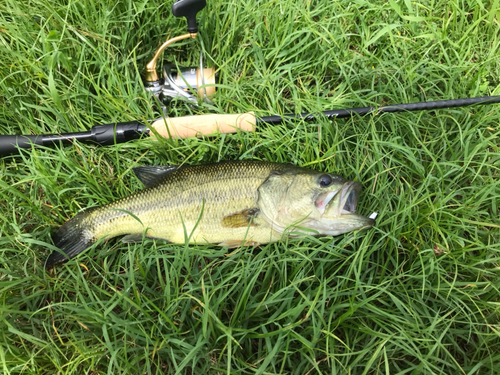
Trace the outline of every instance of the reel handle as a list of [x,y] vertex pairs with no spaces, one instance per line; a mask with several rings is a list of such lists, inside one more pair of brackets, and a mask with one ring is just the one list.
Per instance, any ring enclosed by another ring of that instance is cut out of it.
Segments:
[[[160,118],[152,122],[150,127],[154,128],[159,135],[166,138],[180,138],[199,137],[203,135],[207,136],[219,133],[227,134],[231,133],[235,133],[241,130],[252,132],[256,130],[257,121],[253,111],[241,114],[218,114],[204,115],[188,116],[168,118]],[[149,134],[153,135],[153,131]]]
[[189,33],[198,33],[198,26],[196,21],[196,17],[197,13],[203,9],[206,5],[206,0],[177,0],[172,6],[172,12],[174,16],[179,17],[186,17],[187,23],[188,24],[187,29]]

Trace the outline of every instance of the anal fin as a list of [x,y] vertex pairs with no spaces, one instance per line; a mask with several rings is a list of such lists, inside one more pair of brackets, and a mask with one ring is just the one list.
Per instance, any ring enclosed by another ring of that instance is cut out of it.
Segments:
[[138,233],[132,233],[134,234],[129,234],[124,236],[121,241],[124,243],[142,243],[144,238],[149,239],[166,241],[167,242],[171,242],[167,240],[167,239],[145,235]]
[[235,248],[243,245],[244,246],[251,246],[256,247],[260,245],[258,242],[250,240],[226,240],[221,243],[217,244],[220,246],[231,248]]
[[120,240],[124,243],[138,243],[142,242],[144,237],[143,236],[142,234],[129,234],[127,235],[126,235]]

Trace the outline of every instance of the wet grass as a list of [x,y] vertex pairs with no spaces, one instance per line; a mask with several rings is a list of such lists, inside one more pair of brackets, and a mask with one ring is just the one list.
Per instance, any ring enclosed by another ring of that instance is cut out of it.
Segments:
[[[500,361],[500,283],[499,156],[500,114],[496,105],[429,112],[404,113],[262,127],[259,132],[175,141],[145,140],[103,148],[80,144],[52,149],[40,149],[0,159],[0,361],[3,374],[140,374],[181,373],[310,374],[497,374]],[[178,44],[167,56],[185,65],[196,65],[199,45],[220,71],[221,83],[213,106],[203,105],[201,112],[239,113],[252,110],[264,115],[500,94],[498,49],[500,42],[498,2],[416,2],[271,1],[235,2],[211,0],[200,18],[201,40]],[[130,169],[138,165],[201,163],[236,159],[260,159],[285,162],[337,173],[362,182],[364,189],[358,208],[363,215],[378,211],[377,227],[365,232],[240,249],[230,254],[222,248],[173,245],[150,241],[127,245],[112,239],[49,273],[41,266],[53,247],[50,235],[59,225],[83,208],[106,203],[142,188]],[[0,6],[0,134],[82,131],[97,123],[153,118],[158,113],[139,83],[142,69],[162,39],[185,32],[185,22],[170,15],[170,4],[153,1],[3,1]],[[171,115],[187,115],[191,110],[181,104],[171,110]]]

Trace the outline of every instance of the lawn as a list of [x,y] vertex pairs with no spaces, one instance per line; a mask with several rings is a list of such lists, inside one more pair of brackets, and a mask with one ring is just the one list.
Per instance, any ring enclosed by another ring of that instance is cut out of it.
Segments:
[[[145,140],[105,147],[84,144],[38,149],[0,158],[0,374],[498,374],[500,370],[500,181],[500,117],[499,104],[434,111],[383,114],[330,121],[324,118],[260,127],[257,132],[181,140]],[[220,83],[212,104],[203,104],[196,110],[179,102],[169,110],[170,117],[202,113],[237,113],[255,111],[259,116],[493,95],[500,95],[500,1],[355,1],[309,0],[249,1],[208,0],[208,6],[199,15],[200,38],[179,43],[165,52],[165,57],[184,66],[197,65],[201,48],[207,61],[218,68]],[[233,250],[211,246],[174,245],[150,240],[134,245],[110,239],[49,272],[42,265],[54,247],[50,234],[80,210],[113,201],[143,188],[131,168],[142,165],[196,164],[240,159],[284,162],[337,173],[364,185],[358,209],[361,214],[379,213],[375,228],[331,238],[309,238]],[[0,1],[0,134],[35,134],[83,131],[96,124],[155,118],[160,113],[140,83],[144,67],[163,40],[186,32],[186,21],[171,16],[172,1],[4,0]]]

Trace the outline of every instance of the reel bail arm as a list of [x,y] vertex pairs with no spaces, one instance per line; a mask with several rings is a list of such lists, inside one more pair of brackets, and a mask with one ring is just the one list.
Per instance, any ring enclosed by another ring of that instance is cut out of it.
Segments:
[[156,68],[157,62],[161,55],[164,50],[170,45],[178,41],[190,38],[196,38],[198,33],[189,33],[187,34],[181,35],[168,40],[162,44],[156,52],[153,58],[146,66],[146,70],[145,81],[149,83],[153,83],[154,82],[159,81],[159,77],[157,73]]

